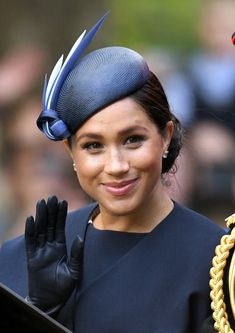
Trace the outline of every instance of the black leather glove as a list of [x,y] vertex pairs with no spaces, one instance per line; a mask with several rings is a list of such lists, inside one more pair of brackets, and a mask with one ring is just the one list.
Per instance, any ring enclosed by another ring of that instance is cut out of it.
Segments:
[[70,258],[68,258],[65,240],[65,224],[67,212],[67,201],[58,202],[55,196],[48,198],[47,204],[44,199],[37,203],[35,221],[32,216],[28,217],[26,221],[25,234],[25,241],[27,258],[28,274],[28,284],[29,292],[27,300],[48,314],[52,314],[62,307],[71,294],[75,287],[81,278],[81,274],[83,242],[77,235],[73,242],[71,250]]

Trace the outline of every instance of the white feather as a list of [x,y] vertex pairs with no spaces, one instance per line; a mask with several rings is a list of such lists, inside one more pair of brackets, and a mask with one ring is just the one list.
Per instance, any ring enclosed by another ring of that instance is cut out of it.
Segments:
[[57,62],[53,69],[49,78],[47,86],[45,99],[47,104],[47,102],[48,98],[52,87],[61,69],[63,62],[63,55],[62,55]]
[[49,92],[48,101],[47,105],[50,107],[51,101],[53,94],[54,91],[59,77],[61,72],[62,72],[64,67],[67,63],[74,52],[75,51],[82,40],[86,32],[86,30],[83,31],[83,32],[78,38],[72,47],[69,53],[64,62],[63,66],[61,67],[59,72],[55,79],[56,80],[54,85],[53,86],[51,90],[51,92]]
[[86,32],[86,30],[83,31],[83,32],[78,38],[74,44],[66,58],[62,67],[61,70],[62,71],[64,67],[74,52],[75,51],[82,40]]

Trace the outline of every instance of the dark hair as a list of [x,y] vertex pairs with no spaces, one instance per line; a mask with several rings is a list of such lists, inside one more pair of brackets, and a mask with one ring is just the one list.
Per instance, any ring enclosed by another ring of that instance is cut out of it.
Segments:
[[164,137],[166,129],[166,124],[171,120],[174,124],[174,130],[172,138],[170,144],[168,148],[169,153],[167,157],[163,159],[162,174],[170,171],[175,172],[176,170],[176,166],[173,170],[174,163],[182,147],[183,136],[183,132],[182,127],[178,119],[174,116],[170,110],[169,104],[166,95],[160,82],[156,76],[151,71],[150,77],[143,87],[138,90],[130,96],[130,97],[144,109],[150,118],[156,125]]

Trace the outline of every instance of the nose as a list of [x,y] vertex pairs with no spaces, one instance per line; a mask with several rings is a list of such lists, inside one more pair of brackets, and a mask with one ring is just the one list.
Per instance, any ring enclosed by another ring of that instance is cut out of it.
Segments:
[[106,156],[105,165],[105,172],[110,175],[117,176],[127,173],[129,170],[129,162],[126,157],[124,153],[119,149],[111,149],[107,152]]

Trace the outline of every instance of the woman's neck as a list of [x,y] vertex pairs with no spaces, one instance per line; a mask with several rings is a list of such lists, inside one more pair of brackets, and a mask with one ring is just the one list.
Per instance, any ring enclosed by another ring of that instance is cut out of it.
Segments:
[[161,198],[161,200],[157,200],[149,205],[147,202],[142,209],[135,210],[129,214],[119,216],[111,214],[110,212],[101,207],[100,208],[100,213],[96,217],[93,222],[94,227],[101,230],[108,230],[130,232],[142,233],[151,232],[157,225],[161,223],[173,209],[174,205],[172,201],[166,193]]

